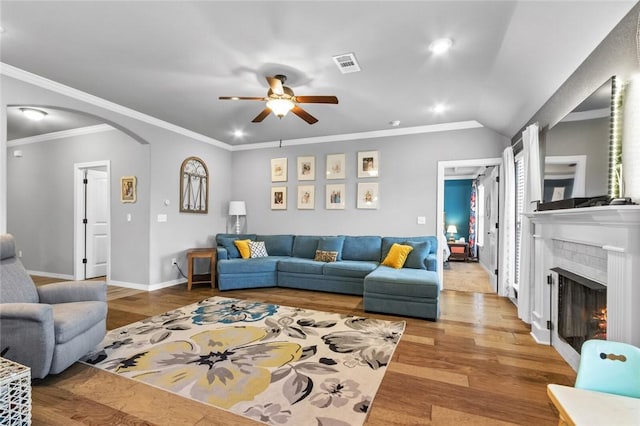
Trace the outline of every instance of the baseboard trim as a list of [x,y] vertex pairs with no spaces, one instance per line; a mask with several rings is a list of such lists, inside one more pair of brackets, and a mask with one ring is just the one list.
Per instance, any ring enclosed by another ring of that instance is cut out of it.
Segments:
[[74,276],[72,275],[47,272],[30,270],[26,270],[29,275],[41,276],[44,277],[59,279],[72,281],[74,280]]
[[183,279],[177,279],[175,280],[167,281],[160,283],[150,285],[135,283],[126,282],[111,280],[107,283],[110,285],[121,287],[150,292],[177,285],[187,282]]

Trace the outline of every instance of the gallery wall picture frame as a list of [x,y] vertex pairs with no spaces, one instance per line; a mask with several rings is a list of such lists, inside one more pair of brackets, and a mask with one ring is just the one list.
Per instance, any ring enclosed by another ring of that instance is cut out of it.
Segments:
[[315,161],[315,156],[301,156],[297,158],[297,179],[300,181],[314,181],[316,172]]
[[137,199],[137,191],[136,187],[137,185],[137,181],[136,176],[124,176],[120,178],[121,196],[121,203],[135,203]]
[[358,169],[357,176],[358,178],[377,177],[379,176],[379,162],[380,160],[379,151],[365,151],[361,152],[358,152],[357,159],[357,163]]
[[271,187],[271,194],[270,198],[271,202],[271,210],[287,210],[287,186],[280,186],[278,187]]
[[345,184],[326,184],[326,209],[331,210],[338,210],[345,209],[346,192],[346,188]]
[[358,183],[357,190],[357,209],[378,209],[379,205],[379,194],[378,183]]
[[328,154],[326,157],[326,179],[330,180],[339,179],[345,179],[346,175],[346,156],[343,152],[342,154]]
[[287,158],[276,158],[271,160],[271,182],[287,182]]
[[297,208],[301,210],[313,210],[315,207],[315,185],[298,185],[297,192]]

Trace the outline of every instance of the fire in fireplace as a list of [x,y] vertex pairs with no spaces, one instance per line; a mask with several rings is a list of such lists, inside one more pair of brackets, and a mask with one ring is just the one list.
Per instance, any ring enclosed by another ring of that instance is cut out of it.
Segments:
[[559,276],[558,301],[558,335],[579,353],[584,342],[590,339],[598,339],[607,340],[607,287],[594,281],[561,268],[552,268]]

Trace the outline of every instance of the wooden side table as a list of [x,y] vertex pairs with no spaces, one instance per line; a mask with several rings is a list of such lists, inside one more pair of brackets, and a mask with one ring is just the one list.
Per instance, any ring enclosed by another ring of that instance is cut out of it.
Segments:
[[468,243],[464,243],[448,242],[448,245],[450,249],[450,253],[449,260],[456,260],[467,261],[469,253]]
[[[188,290],[190,291],[193,284],[210,283],[211,288],[215,288],[217,259],[217,248],[194,248],[187,251],[188,277]],[[194,258],[210,258],[210,274],[194,274]]]

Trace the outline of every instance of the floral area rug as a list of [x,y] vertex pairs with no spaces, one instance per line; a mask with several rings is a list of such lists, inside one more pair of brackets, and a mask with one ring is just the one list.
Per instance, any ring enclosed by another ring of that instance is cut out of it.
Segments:
[[169,391],[268,424],[338,426],[363,424],[372,401],[405,327],[405,323],[371,319],[219,297],[213,297],[109,332],[96,350],[84,357],[83,362],[101,369]]

